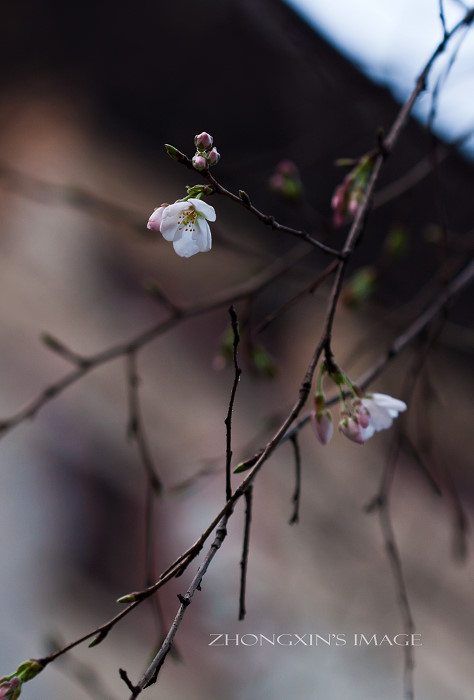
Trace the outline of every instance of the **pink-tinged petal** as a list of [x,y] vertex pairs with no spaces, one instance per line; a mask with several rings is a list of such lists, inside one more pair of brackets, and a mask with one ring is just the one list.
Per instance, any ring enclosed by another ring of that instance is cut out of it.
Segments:
[[164,209],[163,205],[154,211],[150,217],[148,221],[147,227],[149,230],[160,231],[160,228],[162,220]]
[[216,214],[214,208],[210,205],[203,201],[195,198],[191,198],[187,201],[192,204],[196,211],[207,219],[207,220],[212,222],[216,220]]

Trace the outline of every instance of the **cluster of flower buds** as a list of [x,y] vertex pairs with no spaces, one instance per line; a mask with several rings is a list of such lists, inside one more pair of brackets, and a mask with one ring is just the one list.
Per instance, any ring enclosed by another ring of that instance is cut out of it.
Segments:
[[304,191],[299,171],[296,165],[291,160],[283,160],[278,163],[275,171],[269,180],[269,185],[272,190],[284,199],[292,203],[297,203],[301,201]]
[[338,427],[341,433],[349,439],[359,444],[363,444],[377,432],[389,428],[399,413],[405,411],[407,407],[404,402],[385,394],[376,393],[366,394],[353,384],[349,378],[338,368],[328,371],[325,363],[322,364],[318,379],[318,388],[315,398],[315,407],[311,415],[311,424],[317,437],[322,444],[327,444],[331,438],[333,433],[332,417],[326,406],[325,398],[322,389],[322,380],[326,371],[337,386],[340,394],[341,415]]
[[42,671],[44,667],[39,662],[34,659],[31,659],[21,664],[13,674],[6,676],[0,678],[0,700],[16,700],[20,696],[23,684],[24,683],[32,679]]
[[331,206],[333,210],[333,222],[336,227],[343,225],[346,221],[355,217],[364,199],[369,181],[374,165],[374,157],[372,153],[361,157],[358,161],[346,160],[338,160],[337,165],[344,166],[351,165],[352,168],[343,181],[336,189],[331,200]]
[[220,159],[220,155],[215,147],[213,147],[213,137],[206,132],[199,133],[201,134],[196,135],[194,141],[196,149],[196,153],[192,159],[192,164],[195,169],[199,171],[206,170],[211,166],[216,165]]

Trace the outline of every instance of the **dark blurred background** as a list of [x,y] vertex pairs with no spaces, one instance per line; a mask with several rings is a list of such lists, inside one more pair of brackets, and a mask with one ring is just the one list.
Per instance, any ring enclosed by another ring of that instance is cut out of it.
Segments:
[[[372,84],[279,0],[63,3],[4,2],[0,42],[0,117],[1,413],[7,417],[69,368],[65,362],[38,343],[41,331],[49,331],[80,353],[89,354],[130,338],[165,315],[163,307],[144,292],[143,284],[153,278],[176,302],[187,304],[249,277],[298,244],[286,235],[267,229],[228,202],[212,198],[217,214],[212,253],[182,261],[161,238],[147,235],[146,222],[154,207],[181,197],[199,178],[169,159],[162,145],[167,141],[192,156],[194,133],[210,131],[223,158],[214,174],[229,190],[246,189],[255,205],[289,225],[306,228],[337,247],[348,229],[333,230],[329,201],[345,172],[333,164],[338,157],[357,157],[375,147],[378,129],[388,130],[399,108],[386,91]],[[362,511],[378,487],[391,436],[382,433],[361,449],[338,436],[323,450],[307,429],[302,434],[304,485],[300,524],[289,528],[293,471],[290,447],[282,447],[257,482],[249,579],[248,620],[236,623],[242,513],[233,516],[229,537],[176,639],[183,663],[167,662],[159,685],[147,691],[150,697],[243,698],[396,698],[402,697],[402,656],[399,649],[215,649],[207,646],[211,632],[391,634],[403,631],[377,520]],[[0,446],[0,620],[0,674],[11,672],[26,657],[44,655],[49,639],[69,641],[114,615],[116,597],[144,585],[144,475],[135,447],[126,440],[127,404],[124,363],[117,361],[94,372],[45,407],[35,419],[4,437]],[[469,520],[472,507],[472,337],[470,293],[454,303],[407,416],[407,429],[442,486],[443,499],[433,494],[414,456],[403,453],[393,494],[394,519],[416,624],[424,642],[416,657],[419,697],[468,699],[472,641],[472,562],[455,563],[452,552],[461,535],[446,470],[452,474]],[[350,281],[362,267],[377,274],[367,299],[353,298],[358,286],[348,284],[335,328],[335,356],[353,378],[362,373],[468,258],[472,244],[472,166],[447,147],[437,170],[429,169],[440,145],[418,125],[411,122],[384,172],[364,239],[349,272]],[[224,420],[233,376],[218,356],[229,319],[225,308],[186,323],[146,348],[140,356],[141,393],[146,427],[165,490],[157,511],[157,568],[161,570],[197,537],[223,501]],[[320,331],[328,288],[324,286],[254,338],[279,370],[272,382],[256,377],[243,346],[243,373],[234,418],[235,458],[246,458],[271,435],[270,420],[290,407]],[[151,611],[144,606],[94,651],[79,650],[24,688],[25,698],[126,697],[117,669],[122,665],[137,679],[157,638]],[[314,251],[249,307],[238,305],[238,313],[256,326],[271,312],[312,282],[329,261]],[[297,204],[283,201],[267,184],[280,160],[289,159],[299,167],[306,198]],[[399,396],[412,357],[409,351],[392,365],[373,389]],[[169,625],[187,576],[162,592],[162,608]],[[386,258],[386,240],[396,229],[403,242],[401,255]],[[412,186],[397,186],[406,172],[413,173]],[[106,688],[95,688],[91,667]],[[402,194],[390,199],[393,182]]]

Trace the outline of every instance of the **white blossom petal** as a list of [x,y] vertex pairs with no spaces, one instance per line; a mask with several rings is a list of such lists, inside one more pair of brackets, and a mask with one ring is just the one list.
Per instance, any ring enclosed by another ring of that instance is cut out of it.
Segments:
[[199,252],[206,252],[210,250],[212,245],[212,239],[210,229],[207,220],[214,221],[216,217],[214,208],[197,198],[193,198],[183,201],[178,201],[173,204],[162,207],[151,215],[148,226],[156,230],[158,226],[165,240],[172,241],[176,253],[182,257],[190,257]]
[[179,238],[175,238],[173,242],[173,246],[176,253],[181,257],[189,258],[199,252],[201,252],[195,240],[194,241],[190,235],[184,235]]
[[382,406],[390,410],[396,411],[396,416],[400,412],[406,411],[407,407],[406,403],[400,400],[385,394],[375,393],[368,397],[371,398],[378,404],[376,405]]
[[365,442],[369,439],[374,435],[376,431],[375,427],[371,424],[369,424],[366,428],[360,427],[360,432],[363,442]]
[[210,205],[203,201],[199,199],[194,198],[190,198],[188,201],[194,206],[195,210],[209,221],[213,222],[216,220],[216,216],[215,209]]
[[364,405],[367,409],[370,415],[370,421],[369,425],[372,425],[376,431],[387,429],[392,425],[393,419],[390,413],[386,408],[379,406],[371,399],[362,399]]
[[198,248],[199,252],[207,252],[211,249],[212,241],[211,235],[210,228],[205,218],[197,217],[195,222],[196,230],[195,238]]
[[165,240],[173,241],[179,225],[179,219],[183,212],[187,207],[186,202],[177,202],[166,207],[163,213],[160,230]]
[[392,425],[393,419],[397,417],[399,413],[405,411],[407,407],[404,402],[385,394],[375,393],[366,397],[362,398],[362,404],[368,411],[370,415],[370,422],[368,428],[372,427],[376,431],[387,429]]

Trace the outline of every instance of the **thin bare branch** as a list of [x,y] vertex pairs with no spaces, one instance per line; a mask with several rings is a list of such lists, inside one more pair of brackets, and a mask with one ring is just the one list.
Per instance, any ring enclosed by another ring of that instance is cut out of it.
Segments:
[[225,420],[226,430],[226,501],[228,501],[232,495],[231,480],[232,441],[232,415],[237,388],[242,371],[238,364],[237,354],[240,340],[238,319],[235,307],[232,305],[229,309],[233,334],[233,351],[234,379],[229,402],[228,412]]
[[294,510],[293,508],[293,513],[289,521],[289,524],[293,524],[298,523],[299,519],[300,494],[301,492],[301,455],[297,436],[295,433],[290,439],[293,447],[295,464],[295,490],[292,499]]
[[138,391],[139,385],[139,379],[136,362],[136,352],[131,352],[126,355],[127,367],[127,382],[129,401],[129,409],[128,434],[137,444],[141,460],[147,476],[147,480],[150,486],[156,495],[160,494],[162,489],[162,485],[154,464],[144,427],[140,408]]
[[246,505],[245,514],[244,534],[243,538],[242,555],[240,564],[241,570],[240,586],[239,601],[239,620],[244,620],[246,613],[246,591],[248,564],[250,537],[250,530],[252,515],[252,508],[253,486],[250,484],[244,495]]
[[157,676],[162,665],[173,643],[177,631],[182,621],[187,608],[191,603],[196,590],[200,590],[202,580],[212,560],[225,539],[227,532],[227,522],[228,516],[224,516],[217,529],[215,537],[205,558],[198,570],[184,596],[179,596],[181,604],[174,620],[160,650],[144,673],[137,685],[133,687],[132,694],[130,700],[136,697],[147,687],[156,682]]

